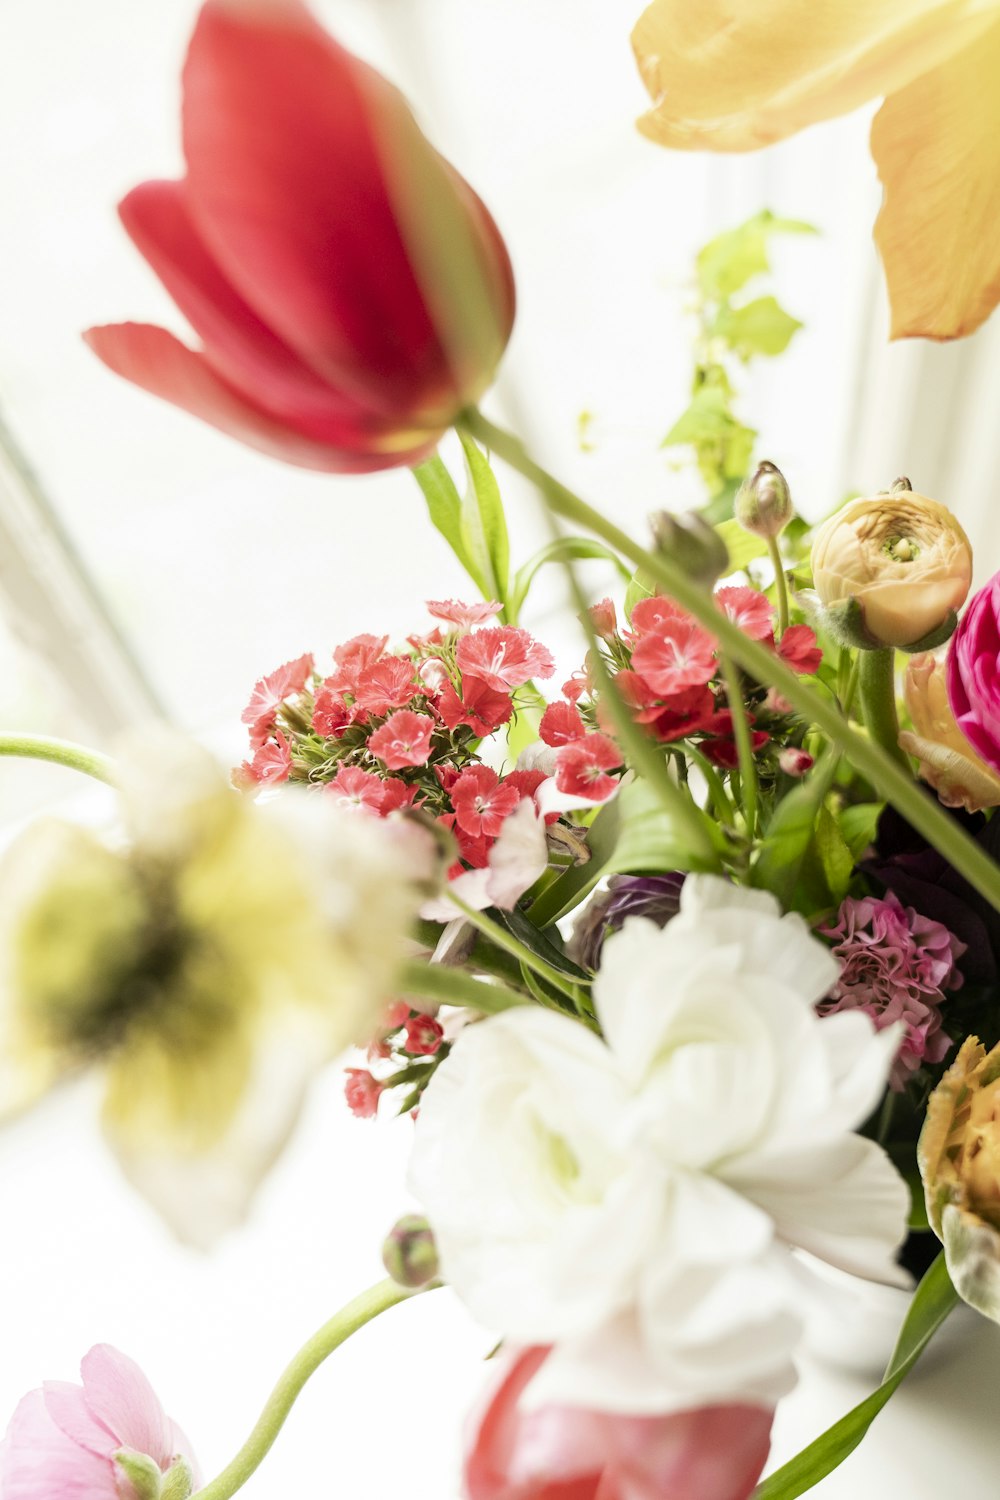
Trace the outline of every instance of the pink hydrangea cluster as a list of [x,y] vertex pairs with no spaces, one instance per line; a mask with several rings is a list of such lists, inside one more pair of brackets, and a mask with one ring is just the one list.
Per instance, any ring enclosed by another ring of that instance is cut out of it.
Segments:
[[[656,596],[640,600],[632,610],[630,628],[620,630],[612,601],[604,600],[591,610],[591,620],[619,690],[637,722],[663,744],[695,739],[703,754],[725,768],[736,767],[737,757],[731,716],[721,682],[716,638],[669,599]],[[592,671],[586,668],[563,685],[564,702],[552,706],[541,723],[541,738],[556,749],[557,784],[561,790],[580,795],[587,786],[606,789],[600,775],[613,767],[610,718],[596,695]],[[736,585],[721,588],[715,593],[716,606],[753,639],[771,647],[798,673],[815,674],[823,658],[813,630],[806,624],[791,625],[776,642],[774,608],[765,595],[753,587]],[[749,703],[753,750],[762,751],[771,739],[770,729],[757,721],[773,709],[761,693],[761,704]]]
[[837,924],[820,930],[833,941],[833,951],[843,964],[840,978],[830,997],[819,1004],[822,1014],[858,1008],[869,1015],[879,1030],[900,1021],[905,1029],[890,1079],[892,1089],[901,1090],[923,1063],[941,1063],[954,1043],[942,1028],[941,1005],[949,991],[957,990],[964,980],[957,963],[967,946],[942,924],[905,906],[891,893],[883,898],[846,898],[839,909]]

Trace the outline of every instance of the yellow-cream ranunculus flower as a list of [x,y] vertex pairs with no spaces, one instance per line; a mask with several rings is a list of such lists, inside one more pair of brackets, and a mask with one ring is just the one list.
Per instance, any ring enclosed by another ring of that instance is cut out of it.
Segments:
[[968,1037],[930,1098],[918,1148],[918,1160],[924,1185],[929,1221],[944,1245],[948,1269],[957,1291],[964,1299],[993,1320],[1000,1322],[1000,1045],[988,1053],[976,1037]]
[[821,527],[813,543],[811,559],[815,590],[825,606],[844,606],[855,600],[873,645],[908,647],[942,628],[953,611],[957,611],[967,596],[972,580],[972,551],[964,531],[952,513],[937,502],[907,489],[849,501]]
[[245,1215],[253,1190],[290,1135],[312,1076],[338,1051],[376,1031],[433,864],[430,836],[410,822],[358,817],[319,794],[287,792],[260,806],[233,792],[206,752],[166,735],[132,745],[121,776],[125,841],[113,848],[92,833],[54,819],[34,823],[13,843],[0,867],[0,1115],[22,1109],[58,1078],[93,1067],[104,1077],[103,1126],[128,1176],[185,1241],[205,1245]]
[[892,309],[892,335],[949,339],[971,333],[1000,300],[1000,241],[995,233],[1000,180],[1000,0],[695,0],[652,0],[633,30],[633,46],[653,107],[638,123],[649,138],[676,148],[742,152],[785,138],[808,124],[845,114],[873,98],[884,99],[872,126],[871,146],[885,194],[875,233],[886,272]]
[[962,807],[969,813],[1000,805],[1000,777],[978,755],[958,726],[947,695],[945,661],[941,654],[925,652],[909,658],[903,680],[903,692],[913,728],[900,734],[899,743],[906,752],[918,758],[920,775],[936,791],[941,802],[947,807]]

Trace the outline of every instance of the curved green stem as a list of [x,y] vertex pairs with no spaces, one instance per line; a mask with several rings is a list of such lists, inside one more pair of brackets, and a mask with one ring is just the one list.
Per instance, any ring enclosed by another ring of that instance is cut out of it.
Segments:
[[518,959],[520,963],[569,999],[576,1009],[578,1004],[577,986],[568,978],[536,954],[506,929],[463,901],[450,890],[447,895],[468,922],[500,948]]
[[197,1493],[197,1500],[227,1500],[241,1488],[255,1471],[273,1444],[298,1395],[309,1378],[329,1355],[355,1332],[387,1309],[416,1294],[388,1279],[365,1291],[348,1303],[304,1344],[283,1372],[266,1403],[258,1421],[243,1447],[226,1468]]
[[787,583],[783,562],[777,537],[768,536],[767,540],[768,552],[774,568],[778,610],[778,635],[783,635],[789,624],[789,605]]
[[26,734],[2,733],[0,737],[0,756],[27,758],[55,763],[90,776],[110,785],[115,785],[115,766],[111,759],[82,745],[52,737]]
[[860,651],[858,662],[858,686],[863,719],[870,736],[875,741],[902,766],[909,772],[909,761],[898,744],[899,729],[895,690],[895,652],[891,647]]
[[739,674],[727,654],[723,653],[719,657],[731,715],[739,765],[743,812],[748,836],[752,840],[756,835],[757,816],[757,776],[750,730]]
[[483,1013],[491,1013],[531,1003],[528,996],[506,985],[476,978],[460,969],[411,959],[401,969],[399,987],[404,993],[452,1005],[469,1007]]
[[987,853],[916,784],[909,772],[876,742],[850,728],[836,703],[829,701],[799,677],[775,653],[750,638],[715,605],[710,594],[671,558],[649,551],[533,461],[517,438],[494,425],[472,408],[462,415],[461,426],[490,446],[494,452],[537,485],[554,512],[594,533],[639,567],[718,638],[723,651],[756,680],[774,686],[806,720],[815,724],[874,786],[996,910],[1000,912],[1000,869]]

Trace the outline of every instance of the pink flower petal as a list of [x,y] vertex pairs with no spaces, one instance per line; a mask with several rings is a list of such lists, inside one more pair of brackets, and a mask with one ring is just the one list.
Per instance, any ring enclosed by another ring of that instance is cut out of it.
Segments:
[[107,1343],[93,1346],[80,1364],[86,1403],[95,1418],[112,1432],[120,1445],[147,1454],[165,1470],[173,1456],[171,1425],[149,1381],[135,1362]]
[[113,1464],[81,1447],[63,1432],[50,1417],[42,1390],[34,1390],[22,1398],[15,1411],[0,1449],[0,1493],[4,1500],[119,1500]]

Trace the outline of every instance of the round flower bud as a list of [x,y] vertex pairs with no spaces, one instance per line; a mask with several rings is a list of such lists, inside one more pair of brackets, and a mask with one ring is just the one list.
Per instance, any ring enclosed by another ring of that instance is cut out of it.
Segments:
[[386,1271],[397,1284],[409,1288],[418,1288],[435,1279],[439,1270],[438,1253],[432,1230],[426,1218],[416,1214],[408,1214],[399,1219],[384,1242],[382,1256]]
[[891,492],[850,501],[821,527],[812,546],[813,583],[835,634],[838,618],[867,648],[892,647],[920,649],[942,643],[955,627],[956,612],[967,596],[972,576],[971,546],[957,519],[940,503],[901,487]]
[[924,1185],[929,1221],[944,1245],[947,1266],[956,1289],[964,1299],[994,1321],[1000,1321],[1000,1045],[988,1053],[976,1037],[968,1037],[930,1097],[918,1147],[918,1161]]
[[734,515],[744,530],[764,538],[776,538],[791,519],[794,513],[789,487],[781,471],[771,461],[761,461],[752,476],[741,485],[734,503]]
[[730,560],[725,543],[715,528],[696,512],[675,514],[661,510],[652,514],[648,520],[656,550],[676,563],[693,579],[710,588],[726,571]]
[[936,792],[941,802],[948,807],[962,807],[969,813],[1000,805],[1000,777],[977,753],[960,728],[948,699],[945,662],[940,654],[925,652],[909,658],[903,682],[903,695],[912,723],[912,729],[899,734],[899,745],[919,760],[919,774]]

